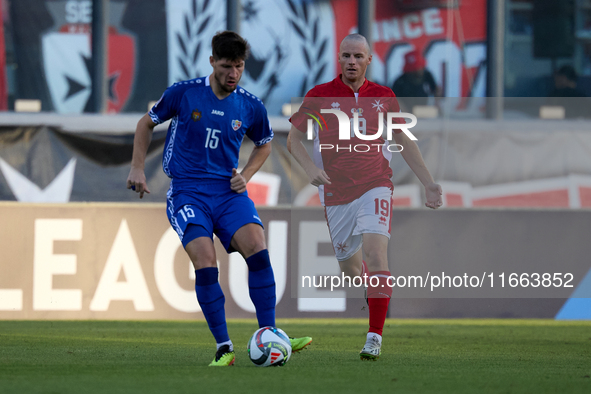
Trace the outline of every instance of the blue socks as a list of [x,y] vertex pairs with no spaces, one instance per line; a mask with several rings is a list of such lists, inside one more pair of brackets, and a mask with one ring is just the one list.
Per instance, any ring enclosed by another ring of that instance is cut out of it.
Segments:
[[246,261],[249,271],[248,283],[249,287],[249,293],[256,310],[257,319],[260,327],[269,326],[275,326],[276,289],[273,271],[270,261],[268,251],[265,249],[247,258]]
[[195,271],[196,278],[195,283],[195,287],[198,300],[209,327],[217,343],[222,343],[230,340],[227,329],[224,306],[225,302],[225,298],[218,280],[218,267],[209,267],[200,269]]
[[[246,259],[249,271],[248,283],[250,296],[255,308],[259,327],[270,326],[275,326],[276,289],[273,271],[270,261],[268,251],[265,249],[253,255]],[[221,344],[230,340],[228,334],[224,308],[225,298],[218,280],[218,267],[209,267],[195,271],[195,289],[200,306],[210,329],[217,343]]]

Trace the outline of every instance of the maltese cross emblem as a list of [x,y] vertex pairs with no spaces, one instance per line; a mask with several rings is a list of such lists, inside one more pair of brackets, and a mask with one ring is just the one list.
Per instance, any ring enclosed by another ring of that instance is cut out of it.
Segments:
[[376,101],[372,104],[372,108],[376,108],[377,113],[378,112],[382,112],[384,103],[379,102],[382,100],[374,100]]

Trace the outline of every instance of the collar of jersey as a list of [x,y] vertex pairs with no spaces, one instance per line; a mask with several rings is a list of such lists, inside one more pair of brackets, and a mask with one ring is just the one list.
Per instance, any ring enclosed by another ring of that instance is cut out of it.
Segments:
[[[337,82],[336,83],[347,89],[347,90],[351,92],[351,96],[355,94],[351,88],[342,81],[342,74],[338,74],[340,75],[336,78]],[[366,89],[367,88],[369,84],[369,81],[366,77],[365,80],[361,87],[359,89],[359,95],[361,96],[362,91]]]

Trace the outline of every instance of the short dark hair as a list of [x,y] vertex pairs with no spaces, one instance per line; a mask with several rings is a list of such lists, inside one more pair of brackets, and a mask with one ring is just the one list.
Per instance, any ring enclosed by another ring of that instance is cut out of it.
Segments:
[[236,33],[231,31],[224,31],[216,33],[212,40],[212,55],[215,60],[223,59],[227,59],[231,61],[240,60],[246,60],[250,53],[250,46],[246,40]]
[[564,66],[560,67],[556,73],[557,75],[561,75],[565,77],[569,80],[573,82],[577,82],[578,76],[574,68],[570,65],[562,65]]

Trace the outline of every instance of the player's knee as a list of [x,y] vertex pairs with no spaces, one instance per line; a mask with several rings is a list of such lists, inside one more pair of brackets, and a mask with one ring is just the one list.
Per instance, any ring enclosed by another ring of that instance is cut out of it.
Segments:
[[353,278],[360,275],[362,270],[358,268],[351,265],[340,264],[342,265],[340,267],[342,272],[346,277],[350,277]]
[[380,270],[383,269],[387,269],[388,265],[387,258],[387,253],[383,253],[382,251],[376,250],[365,251],[365,260],[367,264],[370,271]]
[[245,259],[261,251],[266,249],[266,245],[264,241],[265,240],[260,240],[252,239],[254,240],[250,240],[244,245],[243,246],[241,252]]
[[211,267],[216,267],[217,265],[215,250],[212,243],[211,245],[205,242],[201,242],[201,240],[194,240],[185,245],[185,250],[190,258],[194,266],[195,270]]
[[217,263],[216,259],[215,254],[210,254],[204,253],[206,254],[200,254],[195,256],[195,255],[191,257],[191,260],[195,269],[196,270],[204,268],[213,267],[217,267]]
[[257,225],[256,227],[246,228],[244,229],[252,230],[247,232],[242,231],[239,236],[235,236],[232,243],[235,249],[239,251],[245,259],[267,248],[266,246],[264,234],[261,227]]
[[198,270],[204,268],[217,267],[217,263],[215,257],[216,256],[198,256],[200,257],[191,259],[195,270]]

